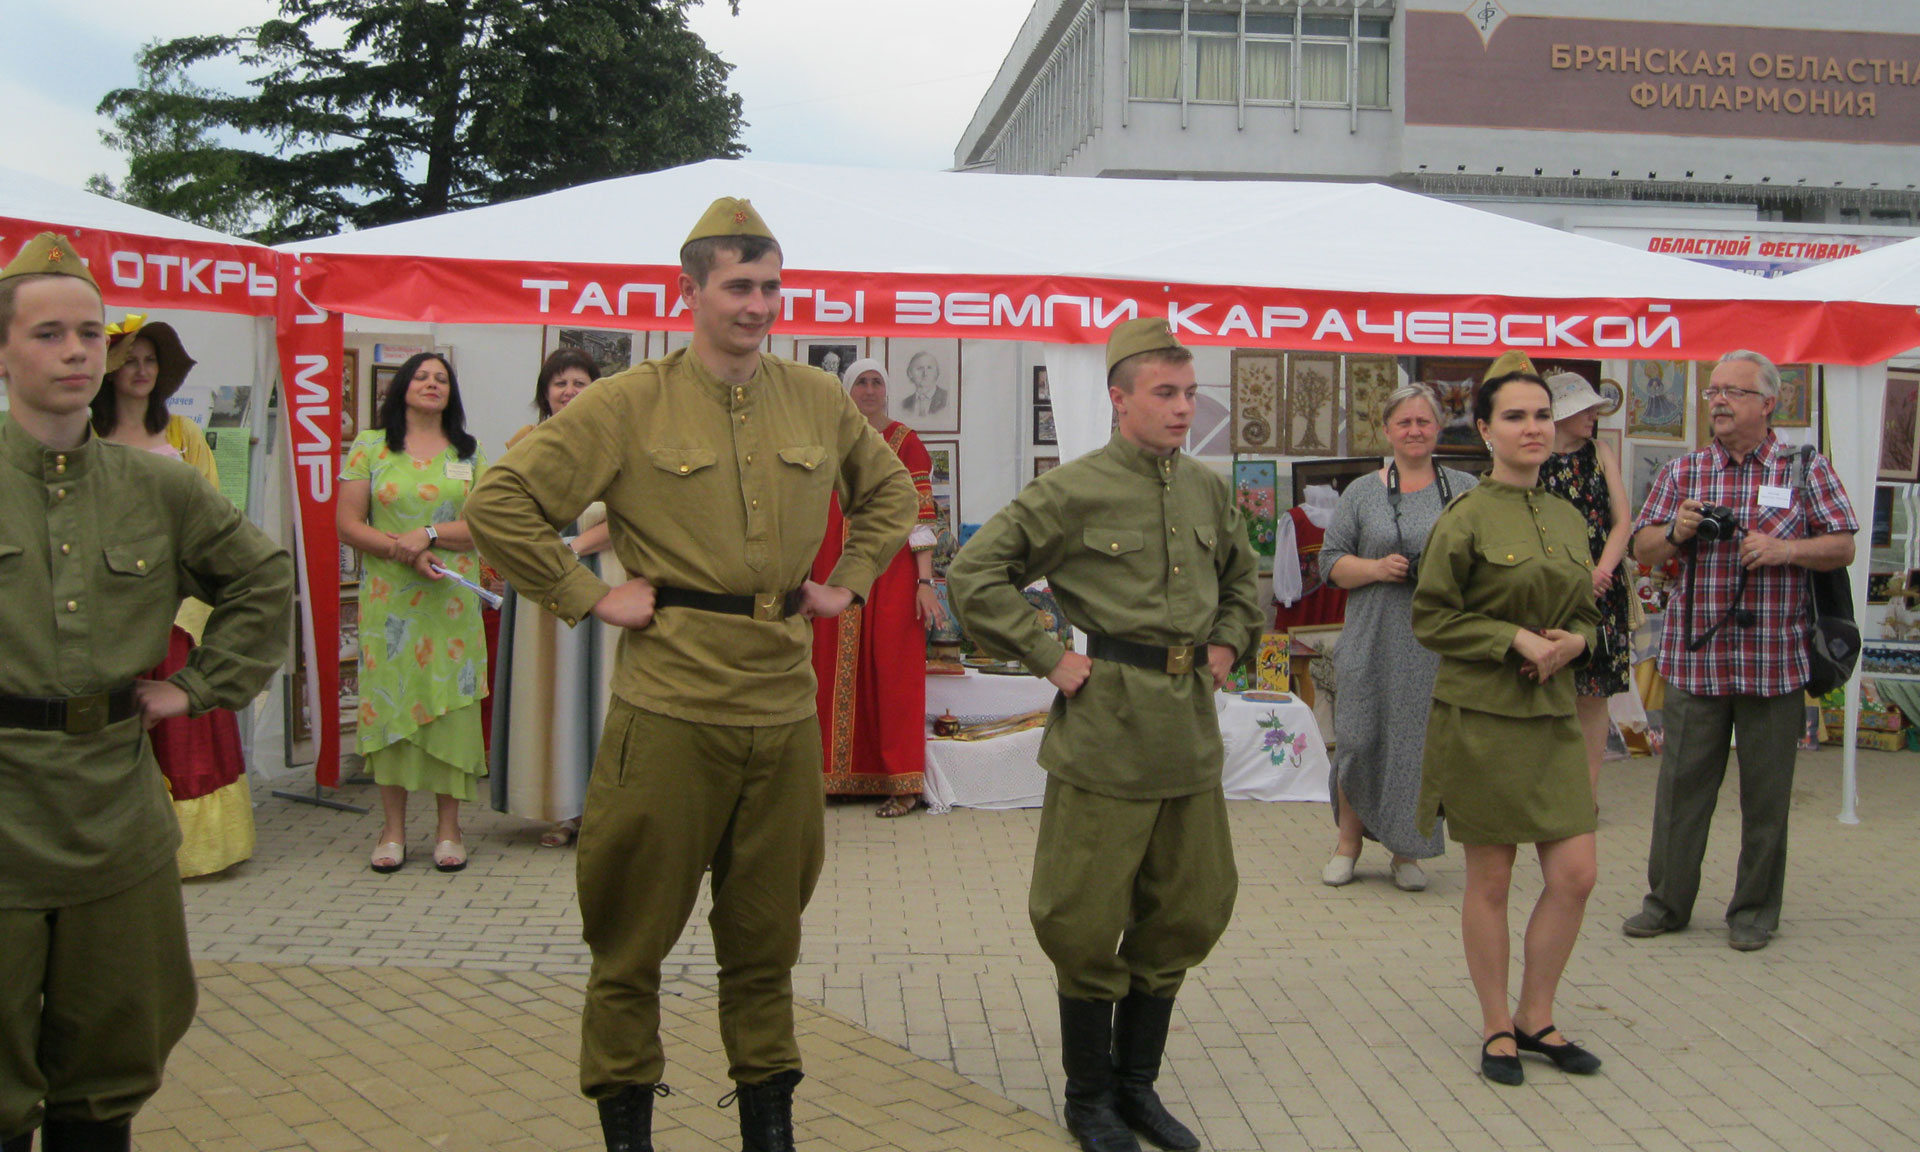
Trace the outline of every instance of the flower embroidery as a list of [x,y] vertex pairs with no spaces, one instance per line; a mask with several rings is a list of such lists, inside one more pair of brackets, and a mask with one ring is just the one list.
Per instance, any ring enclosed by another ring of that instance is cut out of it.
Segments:
[[1289,733],[1276,712],[1269,712],[1266,717],[1258,721],[1258,726],[1265,730],[1261,746],[1266,750],[1273,765],[1286,765],[1297,768],[1301,766],[1309,743],[1305,732]]
[[393,588],[390,582],[377,576],[369,576],[366,583],[368,599],[372,601],[384,602],[391,596]]
[[410,714],[412,719],[420,726],[432,722],[433,716],[422,703],[415,702],[411,705]]
[[467,645],[463,639],[456,637],[448,640],[446,648],[446,654],[449,660],[458,662],[465,654]]
[[424,669],[431,663],[434,652],[434,645],[432,636],[423,636],[414,646],[414,657],[418,666]]
[[424,502],[432,502],[438,499],[440,491],[438,485],[430,483],[421,483],[417,489],[418,498]]
[[398,498],[398,486],[393,482],[389,481],[381,486],[376,493],[376,497],[383,506],[390,505]]
[[380,718],[376,706],[370,701],[363,701],[360,706],[358,716],[358,721],[361,726],[370,728],[376,725]]
[[450,620],[457,620],[463,615],[467,604],[465,596],[457,595],[448,598],[445,609],[445,613]]

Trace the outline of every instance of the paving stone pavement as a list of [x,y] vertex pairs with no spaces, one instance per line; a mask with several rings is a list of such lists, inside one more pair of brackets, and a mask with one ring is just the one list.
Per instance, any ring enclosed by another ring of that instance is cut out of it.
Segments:
[[[1376,845],[1361,861],[1361,881],[1337,890],[1317,883],[1333,831],[1324,805],[1231,804],[1242,890],[1230,931],[1182,992],[1160,1090],[1216,1150],[1685,1149],[1920,1149],[1920,916],[1910,855],[1920,835],[1920,756],[1860,753],[1861,825],[1838,824],[1838,752],[1803,753],[1795,789],[1792,860],[1782,933],[1761,953],[1732,953],[1719,919],[1738,846],[1737,801],[1730,785],[1715,821],[1698,918],[1689,930],[1645,942],[1624,939],[1617,926],[1639,904],[1656,763],[1610,762],[1603,771],[1600,881],[1562,989],[1557,1023],[1608,1061],[1599,1076],[1573,1079],[1530,1059],[1526,1087],[1498,1089],[1477,1076],[1478,1013],[1458,946],[1459,852],[1432,863],[1426,893],[1397,892]],[[537,848],[539,827],[474,810],[466,817],[473,864],[451,877],[429,868],[430,806],[414,812],[408,867],[384,878],[365,868],[378,820],[270,799],[261,784],[257,856],[225,876],[188,883],[188,916],[203,985],[200,1015],[136,1131],[140,1149],[517,1149],[598,1147],[593,1110],[577,1093],[574,1062],[587,960],[572,894],[572,851]],[[795,1106],[802,1149],[1058,1149],[1072,1146],[1055,1123],[1061,1080],[1052,976],[1025,920],[1025,891],[1038,812],[959,812],[878,822],[867,802],[829,805],[829,852],[795,979],[807,1073]],[[734,1118],[714,1105],[728,1086],[713,1017],[714,966],[703,903],[670,961],[664,1017],[673,1096],[660,1102],[659,1147],[665,1152],[737,1148]],[[1517,867],[1512,917],[1517,933],[1540,885],[1537,866]],[[349,784],[341,798],[378,804],[372,787]]]

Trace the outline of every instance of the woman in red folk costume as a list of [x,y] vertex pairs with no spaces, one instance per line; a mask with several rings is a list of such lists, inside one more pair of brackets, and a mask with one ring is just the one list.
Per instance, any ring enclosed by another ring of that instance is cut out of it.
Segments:
[[[928,624],[943,625],[946,616],[932,584],[935,508],[931,492],[931,458],[914,431],[889,417],[889,381],[879,361],[861,358],[846,369],[842,377],[855,404],[908,468],[920,498],[919,520],[904,547],[875,581],[868,599],[835,618],[814,620],[813,662],[818,682],[817,699],[824,749],[825,791],[830,795],[878,795],[887,797],[875,814],[886,819],[910,813],[920,801],[925,759],[925,640]],[[824,580],[840,557],[845,528],[836,496],[820,552],[814,561],[813,580]]]

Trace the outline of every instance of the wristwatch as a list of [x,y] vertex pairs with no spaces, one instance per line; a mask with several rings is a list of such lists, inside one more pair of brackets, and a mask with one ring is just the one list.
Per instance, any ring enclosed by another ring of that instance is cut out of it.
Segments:
[[437,543],[439,534],[435,525],[429,524],[425,529],[430,546]]
[[1664,535],[1667,542],[1671,545],[1678,547],[1680,543],[1675,537],[1674,532],[1678,522],[1678,516],[1669,521]]
[[931,587],[935,584],[935,580],[928,578],[917,579],[919,585]]

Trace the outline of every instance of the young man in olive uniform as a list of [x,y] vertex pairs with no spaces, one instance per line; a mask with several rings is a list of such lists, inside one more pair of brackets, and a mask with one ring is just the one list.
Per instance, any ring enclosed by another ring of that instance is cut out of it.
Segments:
[[[948,572],[954,607],[967,632],[990,653],[1015,659],[1059,687],[1039,757],[1048,777],[1030,892],[1030,915],[1042,948],[1056,965],[1067,1085],[1066,1123],[1086,1152],[1135,1152],[1132,1126],[1162,1148],[1198,1148],[1198,1139],[1163,1108],[1154,1089],[1176,993],[1187,969],[1205,958],[1229,921],[1237,885],[1221,781],[1223,754],[1213,695],[1260,635],[1254,557],[1228,483],[1181,452],[1193,411],[1195,376],[1191,354],[1172,337],[1164,320],[1142,319],[1119,326],[1108,343],[1108,381],[1119,429],[1106,446],[1034,480],[960,551]],[[1069,621],[1090,635],[1090,657],[1068,651],[1042,628],[1020,589],[1045,576]]]
[[[799,953],[800,919],[823,862],[823,781],[808,619],[835,616],[868,590],[913,525],[919,504],[907,472],[830,375],[759,351],[781,308],[779,245],[746,200],[720,199],[708,209],[681,250],[680,292],[695,321],[691,346],[596,383],[494,465],[469,498],[465,514],[479,548],[522,595],[572,624],[590,614],[623,632],[608,719],[587,796],[578,849],[578,892],[593,965],[583,1022],[582,1089],[598,1102],[609,1150],[650,1150],[652,1098],[665,1067],[658,1034],[660,965],[684,929],[704,870],[712,864],[712,931],[720,972],[720,1018],[747,1149],[791,1149],[791,1096],[802,1072],[793,1026],[790,970]],[[555,533],[595,500],[605,500],[616,556],[634,579],[610,592]],[[825,586],[807,580],[837,487],[849,531],[839,564]]]
[[[192,1021],[196,1000],[175,853],[181,837],[145,728],[164,718],[246,705],[285,659],[293,576],[292,561],[190,467],[91,436],[88,404],[102,383],[106,343],[101,295],[79,256],[64,238],[47,232],[29,242],[0,275],[0,364],[10,408],[0,427],[0,680],[0,1132],[6,1152],[25,1152],[39,1127],[48,1152],[128,1149],[132,1117],[159,1086],[167,1056]],[[164,659],[176,610],[188,594],[214,607],[185,669],[164,682],[140,679]]]

